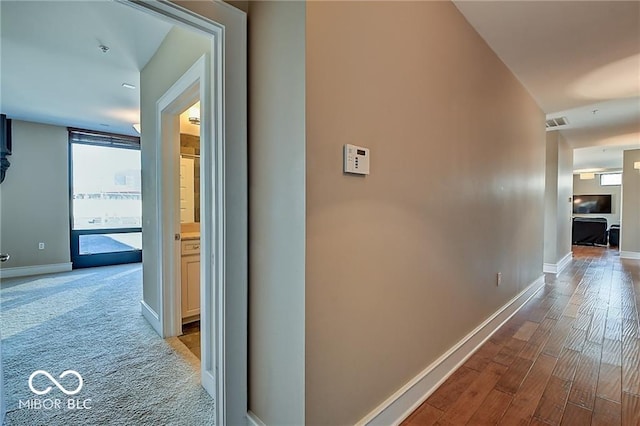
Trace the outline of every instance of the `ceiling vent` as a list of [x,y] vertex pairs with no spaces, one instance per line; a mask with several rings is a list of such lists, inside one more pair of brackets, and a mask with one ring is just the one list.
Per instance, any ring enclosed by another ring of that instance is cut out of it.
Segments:
[[568,121],[566,117],[558,117],[546,120],[546,128],[548,129],[566,125],[568,124]]

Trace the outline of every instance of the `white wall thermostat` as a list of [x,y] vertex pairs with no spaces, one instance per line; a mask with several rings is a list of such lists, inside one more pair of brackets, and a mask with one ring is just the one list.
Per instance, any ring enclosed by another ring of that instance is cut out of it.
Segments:
[[370,154],[370,149],[349,144],[344,144],[344,172],[347,173],[367,175],[369,174]]

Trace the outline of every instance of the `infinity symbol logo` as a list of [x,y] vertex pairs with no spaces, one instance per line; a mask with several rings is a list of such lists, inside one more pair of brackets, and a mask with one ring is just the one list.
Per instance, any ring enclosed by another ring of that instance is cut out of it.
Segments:
[[66,395],[74,395],[78,393],[82,389],[83,385],[83,380],[80,374],[73,370],[67,370],[62,373],[59,377],[59,379],[62,379],[68,375],[74,375],[78,380],[78,387],[74,390],[70,391],[65,388],[52,376],[46,371],[42,370],[37,370],[32,373],[29,378],[28,383],[30,390],[34,393],[38,395],[44,395],[48,393],[53,389],[49,386],[43,390],[38,390],[34,388],[33,383],[34,378],[39,375],[43,375],[49,379],[52,383]]

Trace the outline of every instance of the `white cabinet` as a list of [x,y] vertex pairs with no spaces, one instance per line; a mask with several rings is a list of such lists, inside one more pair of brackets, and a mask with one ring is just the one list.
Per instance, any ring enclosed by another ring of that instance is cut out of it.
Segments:
[[181,273],[181,294],[182,304],[181,302],[182,319],[188,321],[199,315],[200,311],[200,244],[199,240],[187,240],[182,242]]

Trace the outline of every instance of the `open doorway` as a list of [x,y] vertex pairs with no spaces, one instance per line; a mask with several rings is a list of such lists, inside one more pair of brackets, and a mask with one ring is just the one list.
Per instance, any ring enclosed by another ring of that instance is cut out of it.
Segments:
[[[176,24],[193,28],[204,35],[212,53],[204,63],[206,75],[215,75],[215,80],[208,88],[208,99],[203,102],[203,112],[216,119],[219,124],[214,133],[213,127],[209,132],[212,142],[208,156],[203,156],[202,162],[209,171],[209,190],[203,196],[203,202],[212,208],[225,210],[224,197],[225,188],[232,194],[227,208],[234,213],[228,222],[223,216],[215,216],[208,228],[202,227],[202,234],[210,238],[208,245],[211,249],[209,254],[201,253],[210,267],[205,278],[209,284],[215,282],[215,286],[209,286],[201,298],[217,308],[209,312],[209,317],[200,319],[212,330],[211,337],[202,344],[219,352],[202,360],[202,372],[210,374],[201,382],[210,394],[215,394],[215,424],[236,423],[246,415],[246,215],[246,70],[246,28],[244,14],[222,3],[207,3],[205,10],[197,11],[187,11],[179,6],[166,2],[132,2],[126,3]],[[175,303],[176,298],[165,297],[163,283],[175,280],[161,271],[164,260],[160,255],[166,242],[171,241],[175,246],[174,233],[167,232],[163,193],[166,171],[155,148],[157,142],[153,120],[143,120],[142,140],[145,133],[154,132],[149,139],[150,143],[142,142],[142,178],[143,192],[150,195],[143,203],[142,227],[144,231],[143,244],[144,264],[149,263],[144,272],[145,284],[139,293],[118,293],[123,301],[135,300],[137,318],[141,319],[138,301],[142,300],[144,316],[161,336],[167,336],[162,325],[173,320],[166,303]],[[21,144],[14,152],[13,175],[18,176],[22,169],[27,176],[23,181],[46,189],[46,184],[58,182],[52,179],[68,167],[58,167],[56,161],[62,157],[67,158],[66,140],[59,136],[66,134],[66,127],[87,128],[90,124],[62,122],[45,122],[34,116],[21,116],[18,135],[23,139],[27,128],[35,128],[47,142],[41,144],[50,154],[41,163],[52,166],[50,176],[34,179],[34,170],[43,171],[44,167],[33,167],[33,161],[24,161],[27,145]],[[56,102],[62,107],[63,101],[70,99],[70,88],[81,87],[79,77],[76,85],[51,84],[55,77],[46,79],[24,74],[22,78],[32,82],[29,93],[22,91],[22,106],[29,105],[43,106],[43,102],[28,101],[26,95],[38,91],[35,84],[42,81],[49,86],[62,87],[68,92],[63,96],[54,96]],[[102,79],[101,85],[107,92],[102,98],[121,98],[119,90],[136,90],[125,87],[119,78],[114,87],[112,80]],[[56,246],[46,243],[45,255],[49,252],[56,254],[68,252],[68,211],[64,222],[55,226],[47,226],[51,230],[61,229],[67,237],[62,250],[53,250]],[[30,372],[9,368],[4,371],[11,371],[10,384],[23,385],[31,372],[44,366],[32,364]],[[109,375],[102,376],[88,365],[74,366],[81,369],[86,383],[97,380],[94,375],[108,381]],[[111,43],[111,49],[96,48],[95,52],[104,60],[114,57],[118,52]],[[86,21],[92,30],[97,28],[96,22],[103,24],[104,14],[93,12],[92,19]],[[77,21],[77,13],[57,11],[55,19],[49,14],[50,21],[60,21],[63,16],[73,17]],[[236,252],[233,262],[222,261],[222,254],[230,248]],[[113,300],[106,298],[102,306],[108,314],[114,315]],[[9,410],[16,410],[15,388],[9,388],[8,394],[13,398],[8,405]],[[13,228],[24,230],[25,217],[23,212],[16,220]],[[221,344],[213,344],[214,340],[220,342],[229,327],[238,330]],[[20,66],[23,74],[40,69],[45,69],[52,73],[46,67]],[[58,144],[52,146],[51,139],[60,139],[65,155],[59,155]],[[47,262],[55,266],[71,263],[57,258]],[[16,211],[37,212],[38,208],[26,209],[16,202]],[[24,16],[29,22],[29,28],[33,27],[34,13],[30,12]],[[178,53],[174,53],[174,58],[181,57],[185,49],[184,45],[177,45]],[[48,216],[54,216],[53,203],[49,203],[45,209]],[[94,3],[73,4],[74,8],[92,8]],[[68,188],[65,189],[62,199],[64,206],[68,208]],[[227,276],[234,284],[231,290],[225,294]],[[40,53],[25,55],[31,58],[45,57],[47,50]],[[79,108],[82,119],[87,119],[90,110]],[[33,219],[28,227],[34,228],[45,220]],[[151,375],[160,379],[159,369],[137,369],[155,372]],[[84,303],[84,298],[67,298],[79,304]],[[114,116],[123,116],[127,111],[123,110],[114,111]],[[17,336],[26,331],[16,327],[16,333],[8,336]],[[125,271],[119,271],[113,276],[121,280]],[[74,363],[73,357],[58,356],[63,360]],[[83,277],[87,270],[74,273],[74,277]],[[36,334],[32,334],[35,338],[23,340],[35,343],[39,341]],[[123,341],[118,341],[113,347],[124,348]],[[224,167],[225,161],[231,162],[232,166],[226,171]],[[56,305],[43,300],[43,308]],[[101,126],[107,122],[91,120],[97,126]],[[16,273],[22,271],[22,265],[15,264]],[[3,354],[9,353],[5,349],[5,334],[3,334]],[[78,347],[78,341],[71,339],[71,347]],[[21,360],[17,348],[15,359],[24,361],[24,352]],[[135,121],[129,120],[122,133]],[[41,362],[35,357],[29,357],[33,363]],[[129,339],[134,343],[140,343],[143,339]],[[6,28],[3,9],[3,35]],[[225,152],[225,143],[227,139],[231,142]],[[35,146],[32,152],[45,151]],[[62,318],[67,312],[62,312],[55,318]],[[233,357],[226,357],[226,351],[233,353]],[[39,264],[38,274],[45,270]],[[3,60],[3,81],[6,74]],[[93,46],[93,38],[89,38],[89,45]],[[229,306],[228,311],[217,307]],[[203,18],[196,13],[204,14],[209,18]],[[53,191],[47,191],[48,197],[53,195]],[[224,363],[227,358],[232,359],[229,364]],[[78,22],[74,22],[72,28],[76,29]],[[3,233],[12,226],[3,227]],[[29,332],[37,333],[35,326]],[[12,342],[8,341],[6,346],[12,347]],[[120,31],[108,34],[121,35]],[[21,256],[11,256],[17,261]],[[71,43],[59,43],[67,47]],[[225,54],[228,48],[233,54]],[[132,273],[130,278],[140,277]],[[99,318],[111,318],[105,314]],[[109,323],[104,321],[106,331]],[[3,53],[6,50],[3,38]],[[80,308],[68,311],[79,312]],[[114,319],[123,319],[115,314]],[[153,106],[150,114],[155,115]],[[32,125],[37,119],[40,124]],[[8,115],[16,116],[18,111]],[[225,234],[229,237],[227,242],[224,238]],[[160,342],[157,349],[163,349]]]
[[201,216],[200,175],[200,164],[201,142],[200,128],[201,124],[200,103],[199,99],[179,116],[179,142],[180,149],[179,166],[179,198],[180,220],[180,257],[181,319],[182,325],[181,334],[178,338],[196,358],[201,359],[200,306],[201,278],[200,221]]

